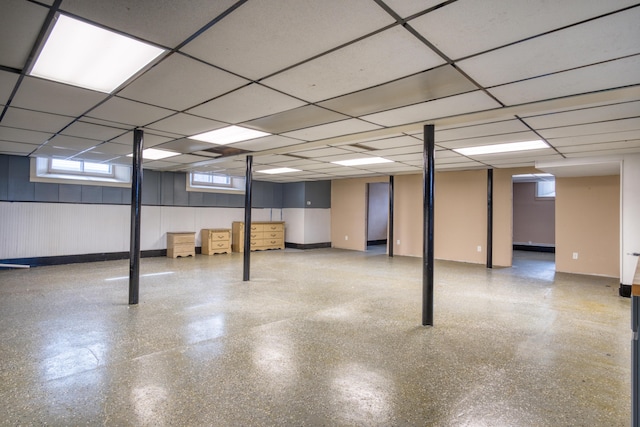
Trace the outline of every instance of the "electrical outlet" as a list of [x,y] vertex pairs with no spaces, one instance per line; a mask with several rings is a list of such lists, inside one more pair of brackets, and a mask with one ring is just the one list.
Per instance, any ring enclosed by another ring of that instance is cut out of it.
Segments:
[[479,244],[477,247],[477,252],[481,252],[482,250],[482,248]]
[[345,241],[348,240],[348,235],[345,235]]
[[400,239],[397,240],[397,245],[400,245]]
[[577,260],[578,258],[578,254],[577,252],[573,252],[572,256],[573,260]]
[[311,204],[311,201],[307,201],[306,204],[308,206],[312,205]]

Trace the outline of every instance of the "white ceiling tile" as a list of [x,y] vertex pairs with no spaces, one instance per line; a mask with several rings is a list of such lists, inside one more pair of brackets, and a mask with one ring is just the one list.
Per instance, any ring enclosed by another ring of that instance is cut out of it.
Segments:
[[487,123],[479,125],[463,126],[455,128],[451,128],[442,130],[435,129],[435,137],[437,143],[453,140],[485,136],[515,133],[529,130],[523,123],[516,119],[509,120]]
[[615,0],[606,2],[575,0],[567,0],[551,2],[544,0],[487,0],[483,1],[467,0],[459,0],[434,11],[410,21],[409,24],[450,58],[455,60],[466,56],[498,47],[575,23],[634,4],[634,0]]
[[39,132],[0,126],[0,140],[7,141],[31,144],[41,144],[53,136],[53,133],[47,132]]
[[170,161],[174,163],[187,164],[199,162],[209,160],[206,158],[201,156],[190,154],[183,154],[178,156],[174,156],[170,158]]
[[585,108],[562,112],[524,118],[524,121],[535,129],[541,129],[564,126],[619,119],[623,118],[640,117],[640,101],[635,101],[597,107]]
[[244,123],[248,127],[264,131],[270,133],[281,133],[297,129],[300,129],[327,123],[334,122],[348,118],[347,116],[313,105],[308,105],[276,114]]
[[73,117],[45,113],[9,107],[2,121],[2,125],[16,128],[54,133],[59,131],[73,121]]
[[413,137],[404,135],[406,136],[395,137],[377,140],[364,142],[360,144],[371,149],[384,149],[411,146],[418,144],[422,147],[423,142]]
[[406,18],[410,16],[428,9],[437,5],[443,1],[441,0],[385,0],[385,4],[388,6],[397,14],[402,18]]
[[234,124],[262,117],[303,106],[306,103],[258,84],[251,84],[233,92],[215,99],[189,110],[190,113]]
[[0,69],[0,104],[6,105],[12,92],[19,77],[19,74],[7,72]]
[[592,144],[597,143],[615,142],[633,140],[638,139],[638,130],[631,130],[633,131],[614,132],[588,135],[584,135],[556,138],[548,138],[548,142],[555,147],[566,147],[576,145]]
[[182,166],[180,163],[170,162],[171,161],[157,160],[148,160],[150,161],[145,160],[143,163],[145,168],[154,169],[156,170],[169,169]]
[[[144,132],[143,137],[143,147],[147,148],[167,142],[173,138],[164,137],[166,136],[155,135],[149,132]],[[116,138],[111,142],[115,142],[133,147],[134,136],[132,131],[131,131]]]
[[640,149],[640,139],[636,139],[632,140],[628,140],[615,142],[605,143],[596,143],[592,144],[576,145],[564,147],[559,147],[559,151],[564,154],[567,153],[579,153],[596,151],[600,151],[622,149],[628,149],[633,148]]
[[192,153],[207,150],[212,148],[216,145],[209,143],[205,142],[186,138],[182,138],[156,145],[154,146],[157,148],[166,149],[177,152],[184,153]]
[[275,135],[263,137],[232,144],[229,146],[245,150],[256,151],[260,151],[273,149],[288,146],[294,146],[302,143],[303,141],[297,139]]
[[256,80],[312,57],[374,31],[394,22],[390,15],[374,3],[367,0],[351,0],[347,2],[340,0],[309,1],[289,0],[281,0],[275,8],[272,2],[265,0],[247,2],[183,48],[185,52],[228,70]]
[[3,0],[2,11],[0,18],[0,51],[1,64],[5,66],[21,69],[25,66],[27,59],[36,40],[48,12],[48,8],[42,7],[36,4],[22,0]]
[[628,154],[636,154],[640,153],[640,148],[636,147],[629,148],[609,149],[605,151],[594,151],[574,153],[567,153],[564,155],[568,158],[598,157],[603,156],[623,155]]
[[113,97],[90,112],[88,116],[100,119],[127,124],[135,126],[143,126],[147,124],[158,120],[173,114],[172,111],[161,108],[132,101],[117,97]]
[[400,26],[382,32],[274,76],[263,81],[265,85],[270,86],[311,102],[316,102],[384,83],[443,64],[443,60],[404,28]]
[[102,0],[64,0],[61,5],[63,10],[67,11],[107,26],[168,47],[175,47],[234,4],[236,0],[191,0],[187,3],[169,0],[122,0],[106,2]]
[[113,157],[116,156],[124,156],[132,152],[132,145],[127,147],[127,145],[109,142],[105,142],[94,147],[91,151],[95,153],[99,153]]
[[375,156],[385,157],[393,155],[408,154],[423,153],[424,149],[421,143],[420,145],[407,146],[403,147],[391,148],[371,151],[367,153]]
[[477,86],[451,65],[446,65],[378,86],[328,100],[317,104],[323,107],[353,116],[358,116],[418,103],[476,90]]
[[57,135],[50,139],[47,145],[52,146],[58,148],[67,148],[76,150],[81,151],[99,144],[99,141],[94,140],[63,135]]
[[54,82],[32,77],[25,77],[22,82],[12,102],[12,106],[33,110],[60,114],[78,116],[90,109],[103,100],[107,98],[107,94],[102,93]]
[[558,138],[574,136],[601,134],[616,132],[620,132],[632,130],[640,134],[640,118],[632,118],[628,119],[624,119],[570,126],[540,130],[539,133],[546,138]]
[[27,155],[31,153],[37,149],[38,145],[29,144],[6,141],[0,139],[0,154],[21,155]]
[[499,107],[499,104],[484,93],[480,91],[476,91],[468,93],[449,97],[410,106],[395,109],[384,112],[368,115],[361,117],[365,120],[385,126],[395,126],[403,124],[414,123],[439,118],[472,112],[485,110]]
[[184,136],[191,136],[208,131],[221,128],[227,126],[227,124],[188,114],[180,113],[160,120],[147,126],[146,128],[164,131]]
[[390,155],[384,157],[396,162],[400,162],[405,163],[410,161],[414,162],[417,161],[422,161],[423,157],[423,153],[412,153],[408,154]]
[[118,93],[118,95],[130,99],[180,111],[187,109],[244,85],[249,81],[179,54],[173,54],[155,66]]
[[65,135],[84,138],[101,141],[107,141],[125,133],[122,129],[102,125],[76,121],[62,131],[61,133]]
[[73,158],[76,160],[81,160],[93,162],[110,162],[115,156],[111,154],[102,153],[92,150],[89,151],[86,151],[78,154]]
[[582,68],[509,84],[489,89],[490,92],[506,105],[517,105],[547,99],[559,98],[565,96],[573,95],[632,85],[640,83],[640,54],[631,57]]
[[339,147],[334,147],[324,146],[324,147],[307,150],[296,151],[292,151],[291,154],[311,159],[320,157],[324,157],[336,155],[344,155],[351,154],[349,151]]
[[76,155],[83,150],[76,149],[56,147],[52,145],[47,144],[39,147],[30,157],[45,157],[68,158]]
[[631,10],[615,14],[499,49],[458,62],[458,66],[484,87],[493,86],[605,61],[639,53],[640,49],[640,24],[640,7]]
[[290,132],[283,134],[285,136],[310,141],[333,137],[335,136],[349,134],[371,130],[380,128],[379,126],[356,119],[349,119],[341,121],[313,127]]

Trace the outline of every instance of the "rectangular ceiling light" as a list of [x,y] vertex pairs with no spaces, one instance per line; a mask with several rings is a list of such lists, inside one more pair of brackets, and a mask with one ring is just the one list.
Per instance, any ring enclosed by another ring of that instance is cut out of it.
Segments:
[[511,152],[531,150],[549,148],[549,145],[545,142],[541,140],[533,140],[535,141],[530,141],[510,143],[481,146],[469,147],[453,149],[453,151],[466,156],[471,156],[487,154],[491,154]]
[[372,164],[376,164],[394,162],[390,160],[379,157],[367,157],[365,158],[361,158],[348,160],[336,161],[330,163],[346,166],[355,166]]
[[272,134],[260,131],[232,125],[224,128],[211,131],[192,136],[188,138],[220,145],[230,144],[236,142],[244,141],[271,135]]
[[260,173],[273,174],[277,174],[293,172],[299,172],[302,170],[291,168],[284,167],[283,168],[279,168],[263,170],[256,171]]
[[61,14],[57,18],[56,22],[35,62],[30,75],[101,92],[110,93],[165,51],[164,50],[146,43],[127,37]]
[[[153,148],[143,149],[143,159],[150,160],[157,160],[175,156],[181,153],[172,152],[164,150],[156,149]],[[127,157],[133,157],[133,154],[128,154]]]

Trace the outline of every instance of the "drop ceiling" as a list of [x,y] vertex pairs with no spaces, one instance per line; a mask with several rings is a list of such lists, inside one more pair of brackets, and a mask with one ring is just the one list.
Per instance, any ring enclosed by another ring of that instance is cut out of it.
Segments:
[[[239,1],[71,0],[54,1],[2,0],[0,8],[0,154],[36,157],[51,157],[129,164],[134,128],[144,129],[144,145],[182,154],[162,161],[145,161],[145,168],[163,171],[213,171],[244,176],[246,155],[254,155],[254,171],[283,167],[301,170],[281,175],[258,175],[256,179],[280,182],[319,180],[422,172],[423,128],[426,123],[436,126],[436,170],[503,168],[579,159],[588,165],[616,155],[640,153],[640,2],[620,0],[484,0],[417,1],[413,0],[256,0]],[[29,68],[56,14],[65,14],[166,49],[165,55],[109,95],[28,76]],[[222,147],[193,140],[187,137],[234,124],[267,132],[272,135]],[[525,152],[466,157],[451,150],[455,148],[532,140],[544,139],[550,148]],[[365,157],[383,157],[395,163],[344,167],[330,162]]]

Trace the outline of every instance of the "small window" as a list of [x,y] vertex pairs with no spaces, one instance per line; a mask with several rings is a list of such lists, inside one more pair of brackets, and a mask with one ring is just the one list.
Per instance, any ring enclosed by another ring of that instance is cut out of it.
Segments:
[[231,176],[218,173],[208,172],[190,172],[187,182],[187,191],[223,192],[226,193],[244,193],[245,178]]
[[555,181],[538,181],[536,184],[536,198],[555,198]]
[[88,162],[77,160],[50,159],[48,169],[50,173],[68,173],[89,175],[105,177],[106,176],[113,176],[112,168],[110,164],[96,163]]
[[131,182],[131,167],[126,165],[90,162],[79,160],[36,158],[31,158],[31,164],[30,181],[35,182],[63,183],[86,184],[122,187],[129,187]]

